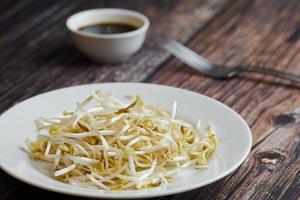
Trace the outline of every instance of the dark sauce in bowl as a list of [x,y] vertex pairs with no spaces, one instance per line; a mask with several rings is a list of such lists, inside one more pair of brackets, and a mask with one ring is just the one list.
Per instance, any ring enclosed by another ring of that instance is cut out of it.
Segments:
[[138,27],[133,26],[133,25],[121,23],[99,23],[97,24],[89,25],[82,27],[81,27],[77,30],[88,33],[103,34],[117,34],[130,32],[138,29]]

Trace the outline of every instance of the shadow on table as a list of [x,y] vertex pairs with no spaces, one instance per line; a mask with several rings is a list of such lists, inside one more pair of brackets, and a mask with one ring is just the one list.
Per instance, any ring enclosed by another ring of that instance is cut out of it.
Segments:
[[[53,65],[62,65],[70,67],[75,67],[79,65],[83,65],[88,66],[94,63],[91,61],[85,56],[79,52],[75,46],[75,45],[70,42],[63,42],[58,44],[56,43],[54,44],[48,43],[46,48],[42,48],[42,50],[38,53],[40,54],[37,59],[38,62],[45,63],[50,63]],[[74,63],[76,63],[76,65],[70,65]]]
[[233,78],[238,78],[242,80],[245,80],[258,83],[263,83],[266,85],[270,86],[283,87],[291,89],[300,89],[300,83],[294,82],[295,81],[290,81],[278,78],[274,79],[274,78],[267,77],[264,75],[255,76],[255,75],[250,74],[248,75],[240,75]]
[[78,50],[74,43],[73,44],[70,40],[65,42],[56,42],[52,44],[51,42],[48,42],[44,45],[47,46],[40,49],[42,50],[37,53],[41,55],[39,55],[36,60],[39,63],[44,63],[55,67],[56,66],[63,66],[68,68],[87,67],[95,67],[99,68],[107,66],[112,67],[116,66],[116,67],[121,65],[125,63],[123,63],[109,64],[96,62],[89,58]]
[[[65,199],[72,200],[82,200],[91,199],[89,198],[81,197],[66,195],[53,192],[51,192],[29,186],[25,185],[27,186],[22,187],[21,191],[18,191],[12,194],[8,197],[4,199],[6,200],[27,199],[32,199],[51,200],[67,200]],[[168,196],[152,198],[148,198],[146,199],[155,200],[184,200],[193,199],[204,200],[206,199],[205,194],[203,197],[203,195],[207,189],[205,188],[210,188],[210,186],[207,186],[202,188],[191,191]],[[92,199],[98,199],[96,198],[91,198]],[[107,200],[102,198],[101,198],[103,200]]]
[[173,71],[172,75],[173,74],[179,74],[183,76],[181,77],[189,77],[195,74],[195,71],[198,76],[204,76],[205,78],[209,78],[213,80],[220,81],[224,82],[225,83],[235,79],[244,80],[255,83],[261,83],[266,85],[269,86],[283,87],[291,89],[300,89],[300,83],[294,82],[296,81],[291,81],[262,74],[252,73],[239,74],[239,75],[229,79],[225,79],[213,78],[205,75],[189,67],[184,68],[180,67],[176,67],[178,68],[170,68],[169,70]]
[[[1,181],[0,185],[6,183],[3,189],[5,189],[5,193],[1,193],[5,195],[0,199],[5,200],[28,199],[52,200],[61,200],[59,199],[66,200],[64,199],[73,200],[83,200],[88,198],[66,195],[62,194],[53,192],[49,192],[49,191],[37,188],[19,181],[15,178],[11,177],[5,173],[0,169]],[[210,198],[214,199],[214,197],[217,193],[219,188],[226,182],[226,179],[221,179],[221,180],[201,188],[186,192],[168,196],[153,198],[149,199],[156,200],[182,200],[195,199],[202,200]]]

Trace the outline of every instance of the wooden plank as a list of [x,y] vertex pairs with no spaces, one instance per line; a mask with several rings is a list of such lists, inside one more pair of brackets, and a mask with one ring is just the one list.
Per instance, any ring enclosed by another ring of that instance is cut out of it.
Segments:
[[[58,9],[63,6],[57,14],[49,18],[42,28],[34,29],[22,36],[15,36],[16,43],[12,46],[10,40],[5,43],[10,46],[1,56],[0,62],[1,66],[0,72],[3,85],[0,89],[1,110],[20,100],[41,92],[65,86],[94,82],[111,81],[142,81],[165,61],[167,57],[166,53],[158,47],[162,40],[168,38],[172,38],[185,41],[195,34],[207,20],[211,18],[223,5],[225,1],[219,0],[212,1],[182,1],[162,2],[160,5],[152,1],[147,1],[142,4],[136,4],[135,1],[129,1],[123,6],[126,8],[134,9],[142,12],[149,16],[152,24],[145,46],[140,52],[133,56],[130,61],[116,66],[96,64],[88,60],[76,51],[71,43],[70,39],[65,28],[64,21],[67,16],[79,9],[84,9],[92,7],[102,7],[107,4],[98,1],[94,1],[90,4],[84,4],[85,0],[75,4],[61,3],[59,5],[53,5],[53,10]],[[51,7],[42,17],[46,17],[52,14]],[[30,26],[34,27],[42,21],[38,20]],[[24,25],[15,30],[21,30],[26,26]],[[17,50],[21,48],[26,50]]]
[[[31,36],[25,33],[35,33],[38,29],[43,27],[42,24],[48,24],[44,22],[51,17],[61,9],[62,9],[63,3],[59,4],[55,4],[49,1],[37,1],[33,2],[30,0],[25,0],[23,1],[18,1],[14,3],[8,8],[2,11],[0,22],[2,24],[6,24],[0,27],[0,45],[1,43],[0,49],[7,50],[14,49],[12,45],[18,45],[17,39],[22,40],[26,40],[26,36]],[[6,55],[7,51],[3,51],[4,55]]]
[[[221,181],[195,191],[173,196],[174,199],[180,199],[187,195],[192,198],[205,199],[299,199],[299,157],[300,125],[299,121],[300,105],[300,90],[299,86],[277,79],[254,74],[248,74],[229,80],[215,80],[204,76],[189,68],[176,59],[172,59],[162,70],[149,80],[151,82],[170,85],[195,91],[212,97],[221,101],[230,106],[242,115],[251,126],[253,133],[253,146],[251,154],[245,163],[234,173]],[[217,18],[191,41],[188,43],[188,47],[218,63],[223,63],[229,65],[254,65],[265,66],[300,75],[300,57],[297,53],[300,47],[297,40],[290,41],[290,37],[298,34],[298,29],[300,17],[297,10],[300,6],[299,2],[293,1],[235,1],[221,17]],[[268,159],[270,160],[275,163],[268,163]]]

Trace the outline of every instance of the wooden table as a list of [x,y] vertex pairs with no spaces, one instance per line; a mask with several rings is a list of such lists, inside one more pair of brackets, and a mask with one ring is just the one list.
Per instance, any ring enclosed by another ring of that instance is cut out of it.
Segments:
[[[0,57],[0,75],[1,79],[0,96],[0,111],[4,111],[16,103],[37,94],[62,87],[90,83],[125,81],[158,83],[183,88],[207,95],[230,106],[246,119],[253,132],[253,146],[249,157],[238,170],[221,180],[200,189],[158,199],[271,199],[300,199],[300,86],[274,78],[253,74],[248,74],[229,80],[218,80],[207,77],[191,69],[161,49],[159,45],[172,38],[183,43],[197,52],[218,63],[233,65],[249,65],[264,66],[300,75],[300,0],[227,0],[203,0],[125,1],[69,0],[63,1],[45,0],[41,1],[25,0],[1,0],[0,5]],[[126,63],[116,65],[96,64],[80,54],[74,47],[65,26],[65,21],[68,16],[78,11],[96,7],[122,7],[139,11],[145,13],[151,19],[151,27],[144,47]],[[43,199],[80,199],[49,192],[25,184],[0,171],[0,200],[22,199],[35,197]]]

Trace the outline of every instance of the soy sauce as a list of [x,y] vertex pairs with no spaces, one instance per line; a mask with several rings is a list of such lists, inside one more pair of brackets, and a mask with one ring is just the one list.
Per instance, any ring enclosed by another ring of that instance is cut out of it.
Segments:
[[134,26],[129,24],[119,23],[98,23],[100,24],[95,24],[86,26],[79,28],[79,31],[81,31],[89,33],[104,34],[115,34],[124,33],[132,31],[139,29],[138,28]]

